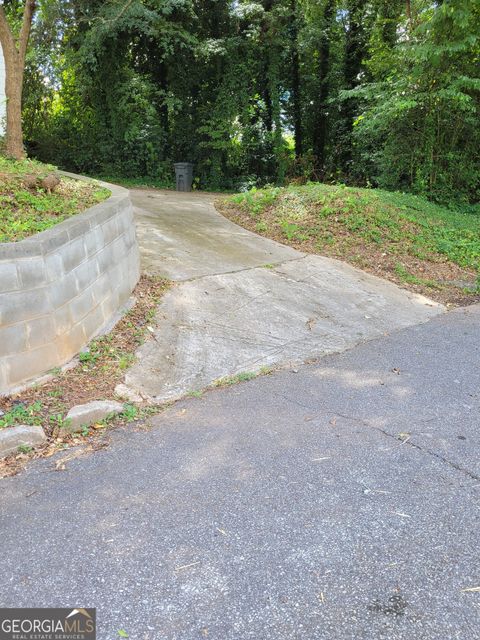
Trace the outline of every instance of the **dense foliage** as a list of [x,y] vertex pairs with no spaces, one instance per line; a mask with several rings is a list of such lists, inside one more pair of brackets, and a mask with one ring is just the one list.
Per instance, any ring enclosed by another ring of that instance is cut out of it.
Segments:
[[88,173],[135,178],[142,176],[164,185],[172,182],[172,161],[194,161],[197,186],[212,189],[244,188],[261,184],[308,180],[337,181],[411,191],[442,201],[478,201],[480,180],[480,78],[479,0],[257,0],[64,0],[44,0],[36,17],[26,78],[25,123],[29,153],[67,168]]

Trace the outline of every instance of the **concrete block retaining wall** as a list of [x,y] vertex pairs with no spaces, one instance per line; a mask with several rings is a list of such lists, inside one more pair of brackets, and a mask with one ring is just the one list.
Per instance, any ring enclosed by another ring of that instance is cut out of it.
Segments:
[[111,319],[126,302],[139,279],[139,252],[136,237],[132,203],[127,190],[113,185],[104,185],[112,191],[112,196],[107,200],[43,232],[19,242],[0,244],[0,394],[8,393],[51,369],[65,364],[108,324]]

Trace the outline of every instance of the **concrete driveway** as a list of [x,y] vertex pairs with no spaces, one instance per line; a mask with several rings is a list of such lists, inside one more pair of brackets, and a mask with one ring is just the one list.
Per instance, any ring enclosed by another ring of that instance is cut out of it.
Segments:
[[139,350],[137,364],[127,373],[126,384],[134,391],[159,402],[178,398],[191,391],[202,389],[218,379],[244,372],[255,372],[265,367],[284,366],[348,349],[360,343],[427,320],[444,311],[442,306],[336,260],[304,254],[240,228],[220,215],[213,206],[213,196],[153,190],[132,190],[144,270],[170,279],[178,284],[164,298],[159,308],[155,338]]
[[226,389],[211,391],[202,398],[183,400],[146,424],[114,431],[109,448],[66,462],[66,471],[56,472],[54,459],[33,463],[23,475],[1,481],[0,521],[1,553],[0,601],[2,606],[97,606],[98,640],[114,640],[123,629],[132,640],[478,640],[480,597],[479,525],[480,306],[449,313],[309,365],[263,377]]

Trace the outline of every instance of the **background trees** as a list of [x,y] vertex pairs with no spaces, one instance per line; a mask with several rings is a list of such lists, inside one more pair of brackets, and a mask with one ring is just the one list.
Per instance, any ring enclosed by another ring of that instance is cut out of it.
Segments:
[[410,0],[167,0],[68,0],[43,4],[33,25],[33,45],[27,59],[24,112],[28,148],[32,154],[70,169],[99,174],[149,178],[164,182],[170,181],[173,160],[195,161],[198,184],[206,188],[243,188],[261,183],[311,179],[336,180],[413,191],[441,200],[476,201],[479,192],[480,20],[478,0]]

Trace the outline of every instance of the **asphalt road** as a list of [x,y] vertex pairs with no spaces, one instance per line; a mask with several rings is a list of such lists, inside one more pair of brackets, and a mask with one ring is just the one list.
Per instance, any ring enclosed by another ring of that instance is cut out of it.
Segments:
[[133,426],[113,432],[109,448],[68,462],[65,471],[54,471],[54,459],[33,463],[22,475],[1,481],[1,567],[0,602],[2,606],[96,606],[100,640],[114,639],[122,629],[133,639],[292,640],[477,640],[480,636],[480,587],[479,536],[480,306],[439,316],[427,323],[370,342],[318,362],[182,401],[152,420],[152,428]]

